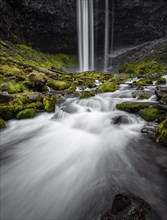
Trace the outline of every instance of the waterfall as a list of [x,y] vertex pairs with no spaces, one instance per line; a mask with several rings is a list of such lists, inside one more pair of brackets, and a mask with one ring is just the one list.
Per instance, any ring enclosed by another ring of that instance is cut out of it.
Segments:
[[[111,55],[113,54],[114,48],[114,19],[115,15],[114,6],[115,8],[114,0],[112,0],[112,24],[111,29],[112,27],[111,32],[111,48],[110,52],[111,50]],[[112,56],[111,57],[111,62],[110,62],[112,66]]]
[[104,49],[104,72],[106,72],[108,68],[108,58],[109,42],[109,1],[107,0],[105,0],[105,34]]
[[[97,48],[95,46],[95,38],[97,42],[99,33],[95,32],[94,23],[95,25],[94,16],[96,17],[95,10],[100,8],[99,7],[98,0],[94,1],[95,0],[77,0],[77,12],[78,34],[78,39],[79,61],[79,70],[80,72],[85,71],[91,71],[95,69],[95,50],[97,53]],[[104,54],[102,55],[103,56],[99,55],[104,58],[103,65],[102,63],[104,72],[108,72],[109,56],[109,49],[113,54],[114,34],[114,0],[112,0],[112,5],[109,0],[105,0],[104,3],[104,7],[105,11],[104,16],[104,24],[105,22],[104,29],[104,50],[103,48]],[[98,16],[97,14],[96,22],[98,23]],[[103,21],[102,20],[100,16],[99,22]],[[100,44],[102,43],[100,37]],[[96,63],[98,63],[98,60],[96,60]],[[110,14],[110,9],[112,10]],[[110,19],[110,15],[112,15],[111,17]],[[96,29],[98,30],[98,26]]]
[[94,70],[94,18],[93,1],[91,0],[79,0],[77,1],[78,21],[78,34],[79,54],[79,59],[80,71],[83,71]]

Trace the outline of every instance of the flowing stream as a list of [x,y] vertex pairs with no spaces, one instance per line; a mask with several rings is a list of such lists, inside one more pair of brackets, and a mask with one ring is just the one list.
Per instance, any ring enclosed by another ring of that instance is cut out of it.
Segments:
[[[1,133],[1,218],[7,220],[23,220],[80,219],[99,219],[102,214],[111,206],[115,194],[123,192],[129,192],[141,197],[151,205],[156,211],[160,217],[150,220],[166,219],[167,215],[166,206],[166,180],[156,160],[157,150],[156,144],[140,132],[145,122],[140,118],[135,115],[116,110],[115,105],[124,101],[133,101],[132,94],[133,90],[121,85],[120,90],[113,93],[100,94],[88,99],[81,100],[74,98],[69,98],[57,108],[55,114],[50,114],[44,113],[33,119],[21,120],[22,121],[11,120],[8,125],[9,127]],[[114,122],[117,116],[124,116],[124,120],[119,123]]]

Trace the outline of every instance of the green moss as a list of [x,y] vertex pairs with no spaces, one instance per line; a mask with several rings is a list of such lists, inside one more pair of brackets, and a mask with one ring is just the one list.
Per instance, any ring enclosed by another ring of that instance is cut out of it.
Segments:
[[32,118],[36,116],[37,112],[35,109],[25,109],[25,110],[18,112],[16,116],[17,119],[25,119]]
[[30,108],[39,109],[41,110],[45,108],[44,107],[42,103],[43,102],[37,101],[39,102],[33,102],[30,104],[26,105],[26,108]]
[[56,70],[61,71],[66,71],[70,68],[75,68],[77,65],[77,59],[76,57],[72,55],[60,54],[55,54],[57,55],[43,53],[37,50],[25,45],[19,44],[12,44],[11,42],[5,41],[1,41],[0,46],[0,56],[5,56],[15,61],[20,61],[25,63],[28,64],[45,68],[46,69],[51,69],[51,68],[56,71]]
[[167,69],[167,65],[162,63],[160,63],[154,60],[147,61],[143,61],[141,60],[133,63],[128,64],[124,64],[120,69],[119,71],[122,73],[126,73],[140,75],[149,75],[154,73],[158,73],[160,75],[164,74],[164,73]]
[[87,71],[89,72],[82,72],[75,75],[76,78],[88,78],[94,80],[99,79],[97,80],[102,80],[102,81],[107,78],[107,75],[103,74],[105,73],[97,72],[91,72]]
[[60,101],[60,98],[56,97],[45,97],[43,100],[44,107],[45,111],[50,112],[54,112],[56,103]]
[[0,119],[0,130],[6,127],[5,121],[1,118]]
[[48,85],[49,86],[55,90],[64,90],[69,88],[71,84],[67,81],[65,81],[55,80],[50,78],[50,80],[49,78],[47,83]]
[[99,87],[97,91],[102,93],[107,92],[113,92],[117,90],[117,85],[115,83],[111,82],[106,82],[101,85]]
[[10,65],[4,64],[6,65],[2,65],[0,68],[0,71],[6,74],[7,75],[15,73],[19,73],[21,71],[14,65]]
[[149,104],[147,103],[120,103],[122,104],[117,104],[116,107],[117,109],[125,111],[131,113],[137,113],[142,109],[148,108],[149,106]]
[[5,86],[8,87],[8,93],[12,94],[17,93],[23,92],[23,91],[27,89],[27,88],[24,84],[23,82],[9,81],[11,82],[4,82],[6,83],[2,82],[2,84],[0,81],[0,89],[2,92],[2,88]]
[[35,71],[34,71],[31,73],[30,74],[28,78],[30,79],[24,83],[31,88],[32,88],[37,91],[47,91],[46,84],[47,80],[47,76],[46,78],[45,74]]
[[42,101],[43,97],[43,95],[41,93],[37,92],[26,92],[22,93],[13,95],[14,100],[13,100],[14,102],[18,100],[22,102],[24,104],[35,102]]
[[156,81],[156,85],[162,84],[166,84],[166,79],[162,77],[160,78]]
[[152,83],[153,85],[152,80],[148,79],[141,79],[135,82],[137,83],[134,84],[141,85],[152,85]]
[[156,121],[154,120],[162,121],[163,117],[164,119],[165,113],[164,111],[164,114],[157,109],[155,108],[146,108],[148,109],[143,109],[139,111],[139,114],[144,120],[149,121]]
[[67,92],[71,92],[70,93],[75,91],[76,90],[76,86],[75,83],[72,83],[70,87],[69,87]]
[[96,95],[94,91],[85,91],[83,92],[81,93],[83,94],[79,94],[78,97],[82,99],[91,97]]
[[158,125],[160,126],[158,126],[156,131],[157,141],[162,144],[166,146],[167,148],[167,119],[165,120]]
[[0,106],[0,114],[3,119],[7,120],[15,118],[16,115],[18,111],[22,110],[23,108],[23,106],[15,104],[14,105],[4,106]]

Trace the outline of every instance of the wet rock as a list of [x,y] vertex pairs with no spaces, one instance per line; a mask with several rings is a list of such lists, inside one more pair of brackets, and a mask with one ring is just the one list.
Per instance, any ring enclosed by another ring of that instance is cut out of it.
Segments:
[[155,90],[155,94],[157,97],[157,101],[158,101],[162,104],[167,104],[167,87],[161,87],[157,86]]
[[7,92],[2,92],[4,93],[0,92],[0,103],[6,103],[10,101],[11,97]]
[[132,121],[128,116],[122,115],[121,116],[117,116],[113,118],[112,119],[111,123],[114,124],[120,125],[121,124],[131,124],[132,122]]
[[117,109],[125,111],[131,113],[137,113],[142,109],[148,108],[150,105],[150,103],[143,103],[139,102],[141,103],[125,103],[117,104],[116,107]]
[[146,134],[151,138],[155,139],[156,134],[156,130],[158,125],[157,123],[148,123],[145,125],[144,126],[141,131],[141,133],[145,133]]
[[133,195],[119,194],[115,196],[111,210],[104,214],[101,218],[101,220],[133,220],[145,220],[147,215],[151,214],[151,208],[149,204],[147,203],[142,199],[138,197]]
[[150,89],[150,91],[146,91],[141,90],[133,92],[133,97],[139,99],[139,100],[148,99],[153,95],[153,93]]

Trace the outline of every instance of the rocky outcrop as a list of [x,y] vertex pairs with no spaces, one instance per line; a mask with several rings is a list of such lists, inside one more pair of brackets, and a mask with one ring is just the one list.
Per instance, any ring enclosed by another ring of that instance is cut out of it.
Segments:
[[[0,0],[0,37],[17,42],[23,41],[29,43],[34,47],[36,47],[45,52],[49,52],[51,53],[58,52],[77,53],[77,21],[76,0],[23,0]],[[149,0],[145,1],[141,0],[115,0],[114,21],[114,43],[115,47],[134,45],[166,36],[167,16],[167,0],[162,0],[158,1],[154,0]],[[95,6],[95,30],[98,36],[98,39],[96,34],[96,43],[99,47],[98,49],[103,48],[104,30],[104,18],[105,12],[104,1],[99,1],[94,1]],[[109,1],[110,5],[110,27],[112,23],[112,1]]]
[[77,43],[76,26],[76,5],[75,0],[37,0],[31,1],[33,0],[0,0],[0,29],[1,37],[16,42],[24,41],[30,43],[34,47],[40,48],[43,52],[59,52],[61,51],[70,53],[71,50],[76,50]]
[[158,1],[154,0],[146,0],[148,1],[140,0],[116,0],[115,7],[115,42],[118,46],[119,44],[124,45],[135,45],[152,40],[161,38],[166,35],[167,17],[167,10],[166,12],[167,5],[167,1],[163,0]]

